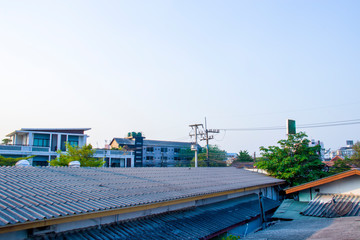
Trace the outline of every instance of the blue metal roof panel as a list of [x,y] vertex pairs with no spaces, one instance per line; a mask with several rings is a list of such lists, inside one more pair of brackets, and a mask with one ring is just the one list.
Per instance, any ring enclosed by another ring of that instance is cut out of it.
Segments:
[[[52,239],[114,239],[197,239],[208,236],[224,229],[258,216],[260,212],[258,200],[249,200],[249,202],[239,202],[237,198],[223,202],[216,203],[186,210],[161,214],[150,217],[127,221],[124,221],[113,224],[102,226],[100,229],[96,227],[75,231],[51,235]],[[270,210],[278,206],[281,203],[268,199],[264,198],[264,207],[266,211]],[[43,239],[51,239],[49,234]]]

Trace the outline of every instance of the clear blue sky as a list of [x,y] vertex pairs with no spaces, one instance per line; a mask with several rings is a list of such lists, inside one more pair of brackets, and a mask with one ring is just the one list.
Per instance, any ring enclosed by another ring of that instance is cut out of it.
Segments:
[[[142,131],[148,139],[189,141],[189,124],[202,123],[206,115],[209,128],[247,128],[285,125],[286,118],[293,118],[300,124],[356,119],[360,119],[360,67],[360,1],[144,1],[1,1],[0,6],[0,81],[1,113],[0,138],[13,130],[25,127],[91,127],[89,142],[102,148],[105,140],[123,136],[130,131]],[[285,131],[262,132],[221,132],[211,142],[232,153],[241,150],[258,151],[259,147],[273,145],[280,139],[285,137]],[[340,127],[307,129],[306,133],[312,138],[324,141],[325,147],[334,149],[344,145],[347,139],[359,140],[360,124]]]

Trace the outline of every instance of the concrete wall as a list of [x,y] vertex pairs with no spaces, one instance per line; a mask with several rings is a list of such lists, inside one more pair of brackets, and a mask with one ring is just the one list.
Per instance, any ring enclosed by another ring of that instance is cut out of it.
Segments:
[[307,189],[304,190],[299,192],[299,201],[304,202],[308,202],[315,198],[317,194],[318,193],[322,193],[343,194],[349,194],[360,195],[360,176],[356,175],[325,184],[315,187]]

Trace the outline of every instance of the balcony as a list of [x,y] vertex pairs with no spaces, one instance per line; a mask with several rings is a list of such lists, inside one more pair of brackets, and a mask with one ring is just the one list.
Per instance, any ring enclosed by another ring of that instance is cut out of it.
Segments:
[[0,152],[50,152],[50,147],[29,146],[23,145],[0,145]]

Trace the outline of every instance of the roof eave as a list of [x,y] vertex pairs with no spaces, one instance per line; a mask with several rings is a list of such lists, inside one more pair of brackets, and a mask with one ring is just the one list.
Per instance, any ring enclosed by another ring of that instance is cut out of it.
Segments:
[[293,187],[286,189],[285,188],[285,193],[288,194],[304,190],[309,188],[314,187],[328,183],[344,178],[355,175],[360,175],[360,171],[356,169],[355,169],[344,172],[317,180],[307,183]]

